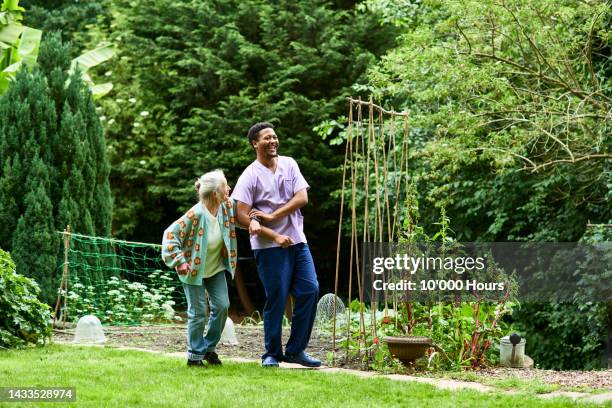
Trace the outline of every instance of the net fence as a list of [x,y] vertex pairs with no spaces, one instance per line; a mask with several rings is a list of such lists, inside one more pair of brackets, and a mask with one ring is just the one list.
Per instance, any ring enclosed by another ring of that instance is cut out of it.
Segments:
[[64,257],[61,265],[62,279],[58,294],[58,301],[56,305],[56,320],[74,322],[84,315],[96,315],[104,325],[142,325],[179,323],[185,319],[181,316],[186,308],[186,304],[177,275],[165,265],[161,258],[161,245],[74,234],[66,231],[62,233],[64,238]]

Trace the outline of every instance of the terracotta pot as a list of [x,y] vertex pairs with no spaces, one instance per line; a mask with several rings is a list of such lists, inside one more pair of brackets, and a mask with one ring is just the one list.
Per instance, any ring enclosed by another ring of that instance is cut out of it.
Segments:
[[394,337],[388,337],[388,336],[381,339],[387,344],[392,355],[405,364],[408,364],[425,355],[425,351],[432,346],[432,339],[428,337],[418,336]]

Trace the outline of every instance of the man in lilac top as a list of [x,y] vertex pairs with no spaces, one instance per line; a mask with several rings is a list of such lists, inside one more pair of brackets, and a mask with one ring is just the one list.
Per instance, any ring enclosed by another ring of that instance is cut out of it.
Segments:
[[[303,230],[303,217],[299,209],[308,203],[307,191],[310,187],[302,175],[294,158],[277,155],[279,142],[272,123],[256,123],[249,129],[248,138],[257,155],[257,159],[245,169],[235,186],[232,196],[237,202],[237,214],[239,225],[249,225],[250,239],[257,266],[258,274],[265,290],[266,298],[264,309],[264,330],[266,351],[262,358],[262,367],[277,367],[280,360],[312,367],[321,366],[320,361],[309,356],[305,351],[309,341],[315,317],[319,288],[313,261]],[[295,298],[290,336],[283,354],[281,337],[283,316],[289,293]]]

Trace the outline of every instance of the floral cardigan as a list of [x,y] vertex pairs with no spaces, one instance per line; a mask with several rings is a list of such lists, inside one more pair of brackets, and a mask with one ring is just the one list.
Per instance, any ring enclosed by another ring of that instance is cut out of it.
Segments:
[[[201,286],[204,274],[208,239],[207,217],[203,214],[205,210],[202,203],[198,203],[180,218],[169,226],[164,232],[162,247],[162,259],[168,267],[173,268],[187,262],[190,266],[191,274],[184,271],[178,273],[181,282],[193,285]],[[235,272],[237,261],[237,245],[235,228],[236,222],[234,200],[229,200],[220,205],[217,215],[222,236],[225,245],[221,249],[223,264],[233,277]]]

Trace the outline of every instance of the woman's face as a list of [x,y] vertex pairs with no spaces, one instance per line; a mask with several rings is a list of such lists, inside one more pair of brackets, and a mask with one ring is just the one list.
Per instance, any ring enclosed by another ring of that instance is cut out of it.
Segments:
[[220,201],[225,201],[229,199],[229,196],[231,189],[227,183],[225,183],[220,189]]

